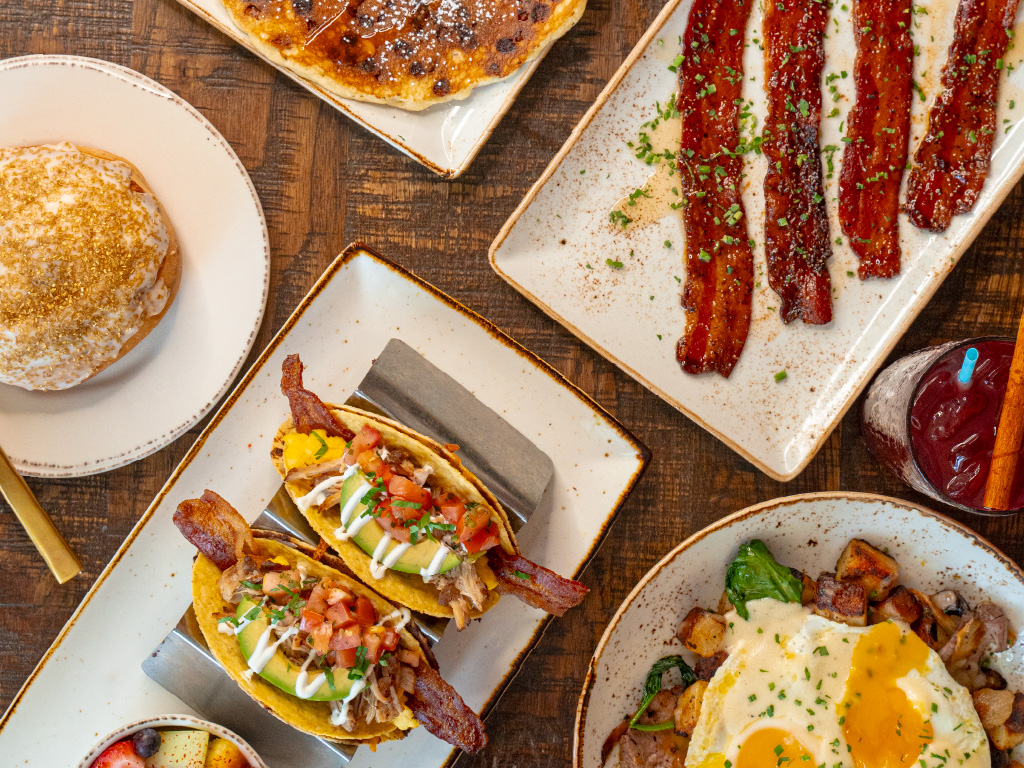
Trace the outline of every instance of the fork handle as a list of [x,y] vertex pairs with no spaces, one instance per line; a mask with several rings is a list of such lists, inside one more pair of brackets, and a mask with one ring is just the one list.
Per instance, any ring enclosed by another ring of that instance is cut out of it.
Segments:
[[0,493],[7,501],[38,551],[59,583],[63,584],[82,571],[81,563],[40,505],[34,495],[2,449],[0,447]]

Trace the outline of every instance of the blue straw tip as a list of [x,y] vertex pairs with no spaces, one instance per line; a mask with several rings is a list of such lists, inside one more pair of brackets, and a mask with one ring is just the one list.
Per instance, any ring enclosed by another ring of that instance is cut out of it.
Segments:
[[963,384],[970,383],[976,364],[979,358],[979,351],[975,348],[971,346],[966,353],[965,358],[958,376],[958,381]]

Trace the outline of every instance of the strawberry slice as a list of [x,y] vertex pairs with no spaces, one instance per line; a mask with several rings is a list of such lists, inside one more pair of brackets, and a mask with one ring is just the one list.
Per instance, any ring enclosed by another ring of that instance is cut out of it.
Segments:
[[131,739],[127,739],[115,743],[102,752],[92,764],[92,768],[145,768],[145,760],[136,754]]

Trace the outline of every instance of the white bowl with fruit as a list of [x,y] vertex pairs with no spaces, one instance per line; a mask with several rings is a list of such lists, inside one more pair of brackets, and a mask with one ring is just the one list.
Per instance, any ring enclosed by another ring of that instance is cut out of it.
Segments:
[[171,715],[131,723],[104,737],[79,764],[77,768],[267,768],[266,764],[244,740],[222,726],[187,715]]

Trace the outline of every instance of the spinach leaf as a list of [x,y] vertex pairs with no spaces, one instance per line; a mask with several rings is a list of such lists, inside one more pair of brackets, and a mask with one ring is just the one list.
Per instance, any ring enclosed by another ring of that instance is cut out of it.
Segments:
[[802,582],[793,575],[788,568],[778,563],[763,542],[755,539],[741,546],[737,556],[727,569],[725,589],[730,601],[742,618],[749,619],[746,602],[760,598],[772,598],[785,602],[801,602],[803,587]]
[[[673,668],[679,668],[684,688],[688,687],[697,680],[695,673],[683,658],[677,655],[671,655],[662,658],[655,662],[648,674],[644,686],[644,695],[637,713],[630,719],[629,728],[637,727],[637,721],[644,713],[654,698],[662,690],[662,678],[663,674]],[[639,730],[663,730],[669,727],[664,723],[660,723],[657,728],[650,726],[642,726]]]

